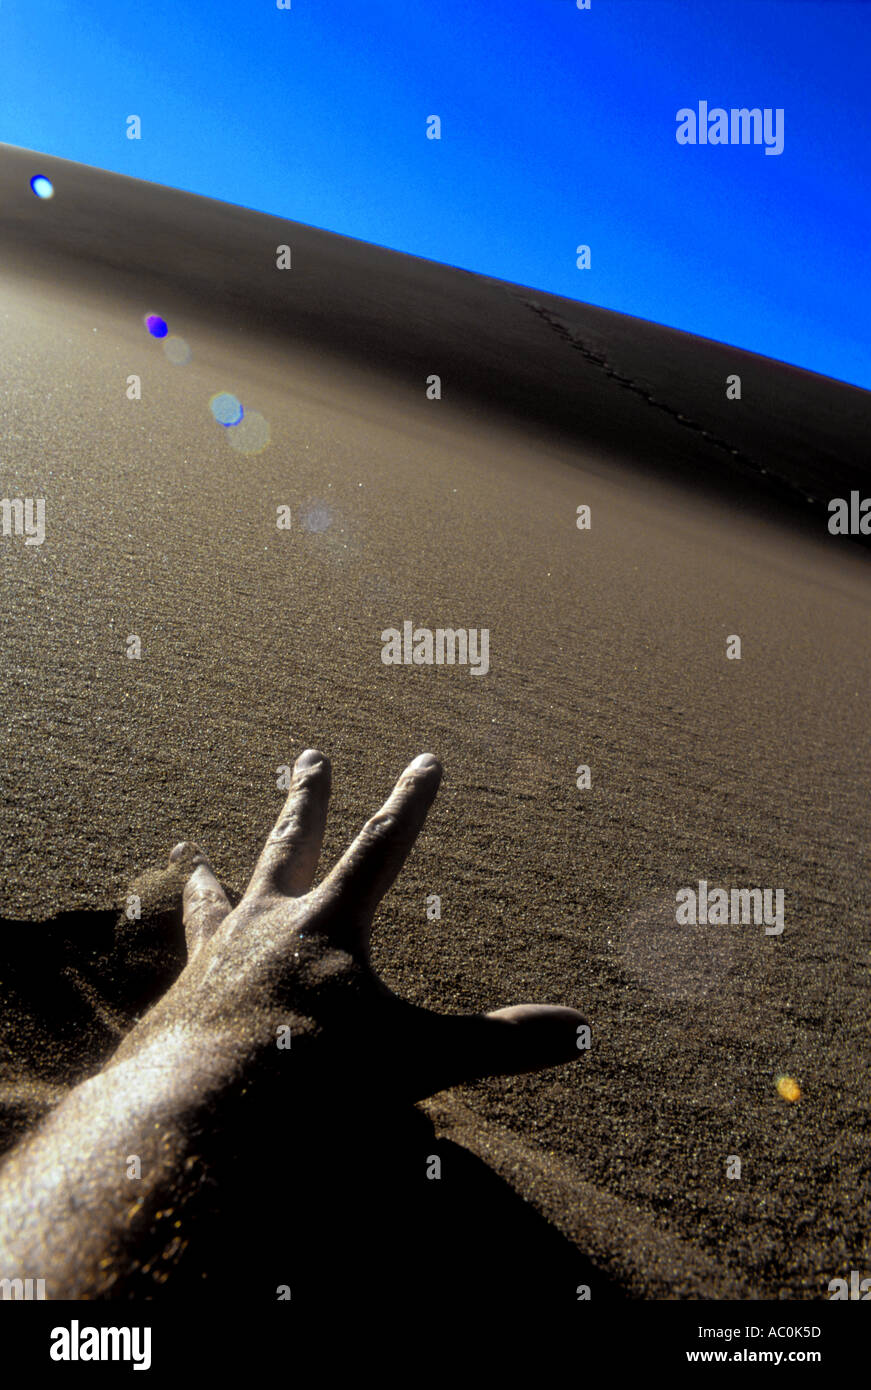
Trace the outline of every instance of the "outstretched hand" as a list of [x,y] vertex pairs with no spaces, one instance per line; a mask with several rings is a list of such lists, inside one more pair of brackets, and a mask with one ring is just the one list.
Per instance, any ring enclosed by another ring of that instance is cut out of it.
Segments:
[[369,942],[375,910],[400,871],[422,827],[441,780],[441,765],[429,754],[420,755],[404,771],[387,800],[324,879],[314,887],[330,796],[330,762],[324,754],[310,749],[297,758],[287,801],[260,857],[244,897],[233,909],[205,854],[185,841],[172,851],[171,861],[191,859],[192,871],[184,890],[184,922],[189,961],[176,982],[126,1039],[113,1060],[124,1060],[161,1030],[183,1028],[214,1039],[214,1046],[234,1054],[245,1077],[280,1075],[321,1088],[358,1095],[361,1087],[387,1101],[419,1099],[461,1082],[492,1075],[528,1071],[576,1059],[580,1013],[565,1007],[522,1004],[479,1015],[444,1016],[401,1000],[375,974],[370,963]]
[[0,1268],[11,1278],[44,1280],[48,1298],[150,1297],[158,1288],[187,1295],[236,1284],[243,1267],[258,1298],[288,1284],[315,1303],[345,1287],[355,1261],[354,1288],[367,1286],[372,1249],[390,1241],[395,1270],[428,1269],[427,1286],[461,1280],[464,1266],[452,1249],[467,1242],[478,1199],[461,1200],[463,1160],[454,1153],[442,1205],[425,1200],[424,1162],[432,1161],[433,1132],[411,1102],[470,1079],[535,1069],[577,1058],[580,1015],[569,1008],[520,1005],[480,1015],[443,1016],[400,999],[377,978],[369,959],[373,915],[413,846],[440,783],[437,759],[423,754],[405,770],[387,801],[323,880],[313,887],[331,791],[329,761],[311,750],[297,759],[289,796],[240,903],[233,909],[206,857],[187,842],[172,850],[172,862],[191,869],[183,896],[188,961],[173,984],[134,1026],[102,1070],[79,1084],[0,1164]]

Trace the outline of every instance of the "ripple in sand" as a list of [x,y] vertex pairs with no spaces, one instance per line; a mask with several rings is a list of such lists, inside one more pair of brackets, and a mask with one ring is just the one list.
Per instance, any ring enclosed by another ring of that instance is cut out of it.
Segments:
[[52,183],[46,176],[40,175],[36,175],[31,178],[30,183],[32,190],[36,196],[42,199],[51,199],[54,195],[54,188]]

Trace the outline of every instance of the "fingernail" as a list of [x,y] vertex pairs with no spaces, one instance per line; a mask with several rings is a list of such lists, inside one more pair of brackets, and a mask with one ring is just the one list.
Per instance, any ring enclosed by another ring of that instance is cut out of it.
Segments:
[[410,768],[415,769],[438,768],[439,764],[435,756],[429,753],[422,753],[415,758],[410,764]]
[[297,757],[295,765],[298,768],[304,768],[309,767],[324,761],[324,756],[318,749],[307,749]]

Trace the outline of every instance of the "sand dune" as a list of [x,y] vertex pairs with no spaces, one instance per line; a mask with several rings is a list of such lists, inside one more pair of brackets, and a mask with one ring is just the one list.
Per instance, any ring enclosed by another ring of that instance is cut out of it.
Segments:
[[[868,1223],[867,1074],[869,573],[864,546],[826,533],[826,500],[868,486],[869,393],[701,339],[207,200],[6,147],[0,150],[0,325],[3,331],[3,495],[46,499],[45,544],[3,537],[2,690],[6,729],[0,977],[8,1020],[2,1053],[8,1140],[111,1047],[140,981],[144,999],[179,958],[134,942],[129,976],[114,931],[117,904],[144,869],[158,896],[145,924],[176,920],[161,865],[178,838],[199,839],[230,889],[240,892],[281,800],[276,770],[309,744],[331,753],[335,788],[325,856],[331,862],[413,754],[428,747],[446,763],[446,781],[422,839],[380,917],[375,960],[393,989],[438,1009],[461,1012],[533,998],[586,1010],[595,1046],[578,1064],[534,1076],[475,1085],[430,1104],[436,1131],[484,1161],[528,1201],[560,1243],[591,1258],[603,1283],[632,1296],[824,1297],[828,1279],[860,1265]],[[752,927],[676,929],[675,891],[698,881],[784,888],[786,928],[779,938]],[[405,623],[490,630],[490,670],[383,665],[381,631]],[[224,390],[269,422],[263,452],[238,452],[208,406]],[[161,314],[192,354],[177,366],[142,326],[145,313]],[[34,199],[27,180],[42,171],[56,184],[52,201]],[[791,1105],[774,1088],[779,1073],[797,1078],[803,1099]],[[726,401],[725,376],[738,372],[743,400]],[[742,636],[742,661],[725,660],[729,635]],[[727,1156],[742,1156],[741,1181],[725,1179]],[[442,919],[427,920],[426,897],[441,895]],[[275,269],[280,244],[292,247],[292,270]],[[577,765],[591,766],[592,788],[577,790]],[[442,400],[426,399],[429,375],[441,376]],[[277,507],[291,508],[291,530],[276,530]],[[579,504],[592,510],[591,530],[576,528]],[[129,376],[141,378],[142,399],[127,399]]]

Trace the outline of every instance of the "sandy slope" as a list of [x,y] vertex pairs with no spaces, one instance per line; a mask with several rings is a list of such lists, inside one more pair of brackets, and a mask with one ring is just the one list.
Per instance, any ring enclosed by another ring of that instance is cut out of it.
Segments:
[[[824,501],[867,479],[868,393],[634,320],[92,170],[4,148],[0,162],[3,495],[47,498],[45,545],[3,538],[2,688],[7,750],[2,827],[4,917],[40,920],[67,908],[105,908],[183,835],[205,843],[227,884],[239,891],[280,802],[275,769],[312,743],[332,754],[335,792],[326,853],[332,859],[414,753],[428,747],[446,763],[445,785],[415,855],[381,915],[376,958],[390,984],[411,998],[445,1010],[489,1008],[528,997],[584,1007],[594,1028],[594,1050],[576,1066],[517,1080],[483,1083],[434,1108],[440,1125],[491,1161],[628,1291],[823,1296],[829,1278],[867,1262],[868,1196],[868,560],[861,546],[826,535]],[[698,881],[785,888],[787,930],[777,939],[754,927],[676,929],[674,892]],[[382,665],[380,631],[404,622],[491,630],[491,673]],[[72,1068],[35,1054],[66,1006],[28,1033],[34,995],[19,991],[6,1043],[8,1079],[64,1080]],[[272,443],[259,455],[236,454],[207,408],[214,391],[230,390],[269,420]],[[147,311],[161,313],[193,349],[189,365],[173,366],[141,326]],[[779,1071],[798,1078],[804,1099],[790,1107],[773,1088]],[[39,204],[26,185],[33,171],[55,179],[56,198]],[[740,371],[745,399],[727,404],[723,381]],[[293,246],[293,271],[273,267],[279,242]],[[725,661],[726,636],[742,636],[743,661]],[[743,1157],[741,1182],[725,1180],[728,1154]],[[425,399],[429,373],[442,375],[444,399]],[[576,790],[577,764],[592,766],[592,790]],[[592,531],[575,528],[578,504],[592,506]],[[441,894],[442,920],[424,916],[429,893]],[[129,374],[141,375],[142,401],[125,399]],[[128,635],[141,636],[142,660],[125,658]],[[292,508],[292,530],[275,530],[280,504]]]

